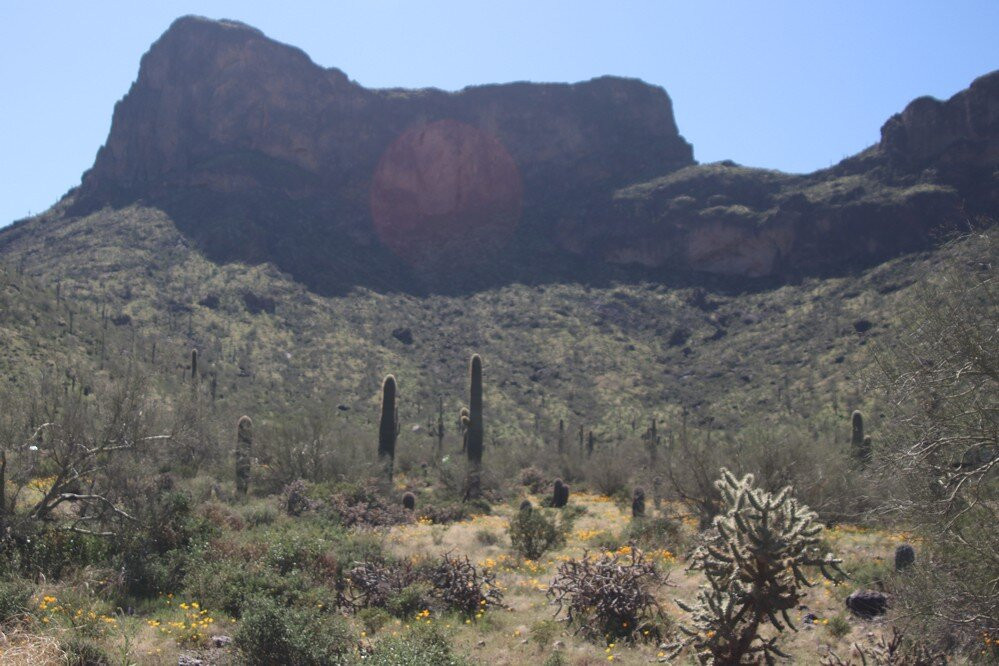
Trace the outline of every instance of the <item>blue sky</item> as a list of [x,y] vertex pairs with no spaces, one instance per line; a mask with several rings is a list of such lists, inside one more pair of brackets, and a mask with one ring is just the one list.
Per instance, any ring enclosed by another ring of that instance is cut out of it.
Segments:
[[452,90],[468,85],[512,81],[578,81],[606,74],[636,77],[665,88],[671,96],[680,131],[694,146],[695,158],[702,162],[730,159],[748,165],[803,172],[827,166],[877,141],[881,123],[918,95],[949,97],[980,75],[999,67],[999,0],[941,2],[881,0],[730,2],[514,0],[303,2],[162,1],[70,2],[0,0],[0,128],[0,225],[46,208],[77,182],[107,136],[113,107],[135,78],[140,57],[176,16],[191,14],[243,20],[276,39],[300,47],[322,66],[336,66],[367,87],[436,87]]

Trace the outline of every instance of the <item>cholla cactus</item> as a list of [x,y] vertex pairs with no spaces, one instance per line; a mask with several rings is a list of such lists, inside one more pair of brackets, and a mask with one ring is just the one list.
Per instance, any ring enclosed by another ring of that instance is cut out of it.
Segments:
[[763,638],[760,630],[768,623],[779,632],[788,627],[795,629],[787,612],[798,605],[803,595],[803,588],[812,586],[802,567],[817,566],[824,577],[835,580],[845,576],[839,567],[840,561],[829,554],[819,557],[817,550],[821,529],[816,514],[796,501],[789,486],[775,494],[754,487],[752,474],[739,479],[723,468],[722,477],[716,484],[722,495],[724,512],[713,520],[718,535],[696,551],[691,569],[703,571],[708,583],[700,588],[696,603],[690,605],[677,601],[678,605],[692,615],[690,626],[680,626],[687,637],[673,644],[674,655],[687,645],[693,645],[700,663],[714,666],[764,663],[775,664],[775,657],[786,657],[776,645],[777,636]]

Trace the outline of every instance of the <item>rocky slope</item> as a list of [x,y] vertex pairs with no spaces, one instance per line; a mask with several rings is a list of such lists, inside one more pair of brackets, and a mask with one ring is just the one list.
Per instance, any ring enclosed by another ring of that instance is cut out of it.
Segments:
[[999,206],[999,71],[983,77],[947,102],[919,98],[885,124],[879,144],[831,169],[800,176],[727,164],[696,165],[690,145],[679,134],[666,91],[635,80],[606,77],[572,85],[521,83],[474,87],[451,93],[435,90],[367,90],[340,71],[316,66],[305,54],[240,23],[186,17],[177,20],[143,57],[136,83],[115,108],[110,135],[79,187],[56,212],[0,232],[0,253],[19,235],[64,219],[136,203],[165,211],[183,234],[215,261],[271,262],[316,292],[332,295],[360,285],[381,290],[466,290],[513,282],[587,281],[657,277],[675,271],[777,279],[838,271],[929,246],[941,231],[965,225],[970,216],[994,214]]

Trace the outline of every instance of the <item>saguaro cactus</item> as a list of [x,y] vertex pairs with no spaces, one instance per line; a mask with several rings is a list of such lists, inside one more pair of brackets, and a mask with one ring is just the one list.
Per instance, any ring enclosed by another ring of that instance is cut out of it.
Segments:
[[198,354],[197,349],[192,349],[191,354],[191,378],[192,382],[196,383],[198,378]]
[[246,495],[248,488],[251,468],[252,446],[252,420],[244,414],[237,423],[237,442],[235,454],[235,478],[237,495]]
[[436,423],[431,430],[431,435],[437,438],[437,444],[435,454],[434,464],[437,465],[441,459],[443,454],[443,442],[446,430],[444,420],[444,401],[442,396],[439,399],[438,413]]
[[657,462],[659,446],[661,442],[661,438],[658,432],[657,421],[653,418],[649,427],[643,435],[642,439],[644,440],[649,456],[650,465],[655,466]]
[[564,454],[565,444],[565,427],[564,420],[560,418],[558,427],[557,444],[557,451],[559,455]]
[[595,445],[595,436],[592,430],[588,432],[586,446],[586,453],[587,457],[591,457],[594,451]]
[[463,419],[466,431],[466,451],[468,467],[466,498],[471,499],[479,497],[481,490],[481,469],[484,443],[483,406],[482,363],[479,354],[473,354],[470,360],[469,369],[470,388],[468,413]]
[[385,477],[388,483],[392,481],[395,447],[399,430],[399,425],[397,409],[397,387],[395,377],[390,374],[385,377],[382,387],[382,396],[378,448],[379,461],[383,467]]
[[854,457],[861,463],[867,462],[870,458],[871,452],[871,442],[870,437],[865,437],[863,415],[858,409],[852,413],[851,449]]

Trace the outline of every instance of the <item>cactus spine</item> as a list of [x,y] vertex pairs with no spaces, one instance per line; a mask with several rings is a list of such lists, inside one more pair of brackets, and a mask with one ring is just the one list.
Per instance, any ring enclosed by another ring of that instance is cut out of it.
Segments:
[[396,440],[399,433],[399,425],[397,409],[397,387],[395,377],[390,374],[385,377],[382,387],[382,396],[378,448],[379,461],[383,467],[386,481],[390,484],[392,480]]
[[235,455],[235,478],[237,494],[243,496],[247,493],[251,468],[252,444],[252,420],[244,414],[237,423],[237,443]]
[[481,490],[481,471],[484,442],[483,409],[482,364],[479,354],[473,354],[470,360],[469,367],[470,392],[467,413],[463,418],[465,430],[466,453],[469,467],[467,481],[466,499],[472,499],[479,497]]

